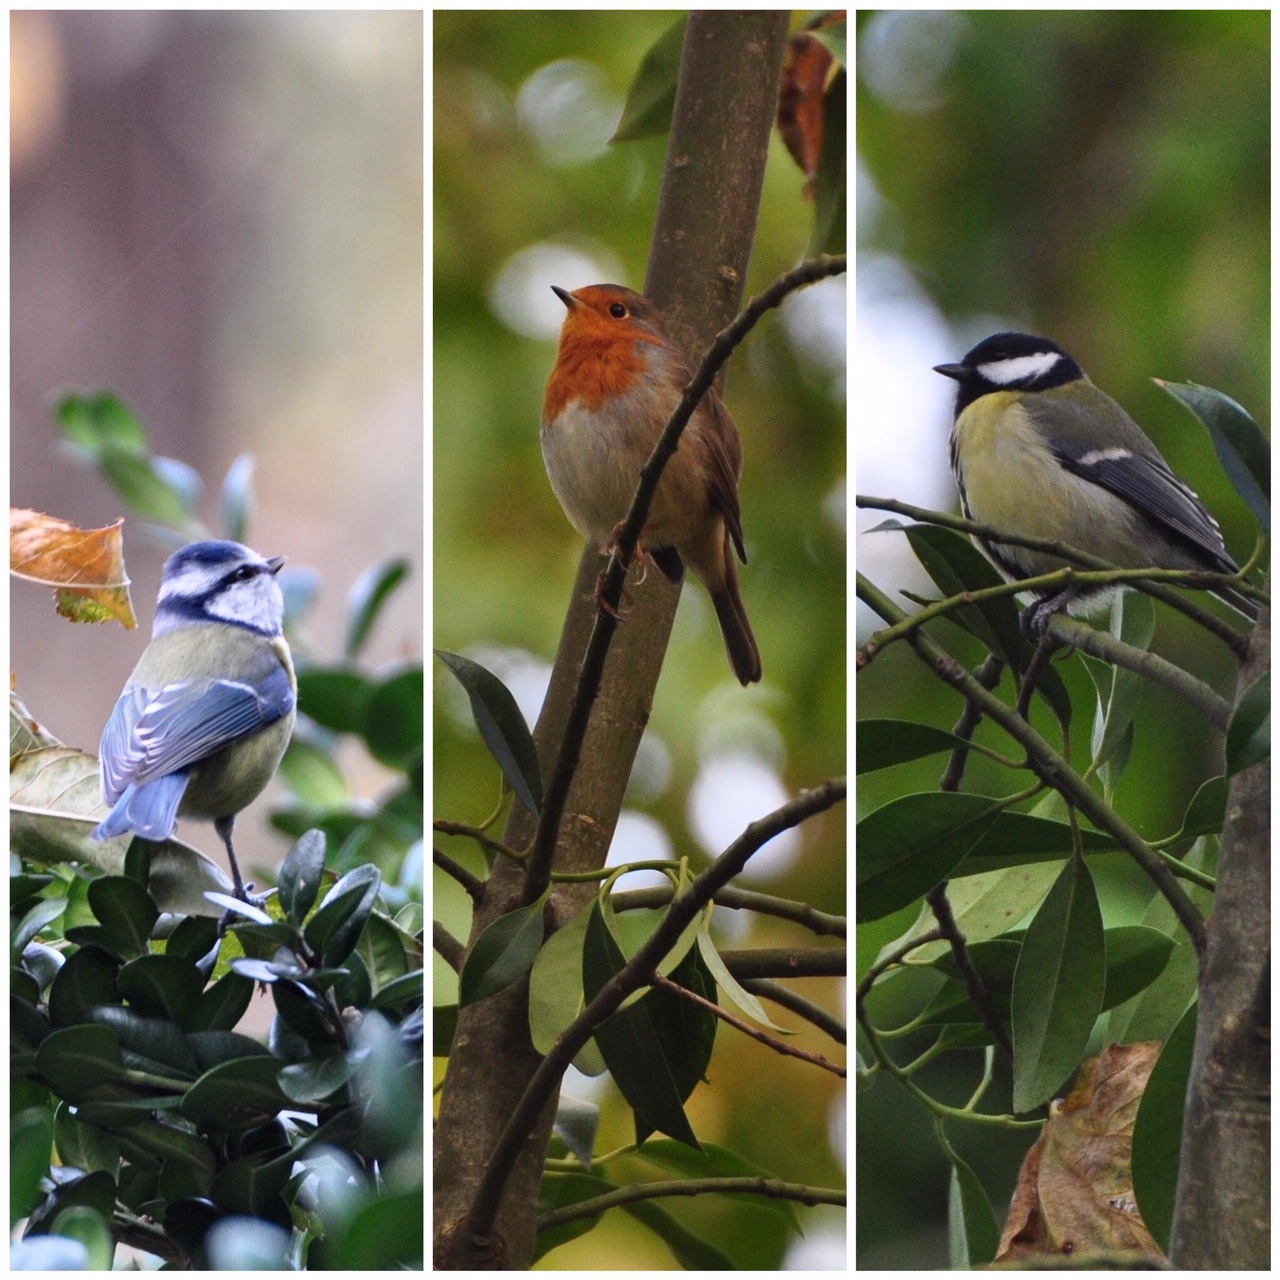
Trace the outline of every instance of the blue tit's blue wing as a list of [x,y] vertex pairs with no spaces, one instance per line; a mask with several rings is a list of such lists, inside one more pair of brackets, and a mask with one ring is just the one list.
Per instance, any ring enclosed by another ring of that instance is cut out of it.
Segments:
[[103,791],[107,802],[114,804],[131,783],[138,787],[186,769],[238,739],[261,730],[291,712],[294,706],[294,689],[284,668],[274,664],[267,676],[254,684],[224,679],[206,678],[175,682],[156,689],[137,686],[124,691],[103,734],[100,756]]

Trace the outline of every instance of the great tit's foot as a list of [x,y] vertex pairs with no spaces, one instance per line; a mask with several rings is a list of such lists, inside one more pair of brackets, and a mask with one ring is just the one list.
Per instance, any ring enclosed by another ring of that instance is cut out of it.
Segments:
[[1033,645],[1038,645],[1045,636],[1051,619],[1058,613],[1063,612],[1079,593],[1079,588],[1071,585],[1052,595],[1038,599],[1030,605],[1022,610],[1019,616],[1019,626],[1024,638]]

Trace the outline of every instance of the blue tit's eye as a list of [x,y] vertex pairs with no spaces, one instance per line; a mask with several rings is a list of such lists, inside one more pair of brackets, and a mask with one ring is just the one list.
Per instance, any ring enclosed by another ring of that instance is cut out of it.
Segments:
[[228,582],[234,582],[244,581],[254,576],[255,570],[253,566],[245,565],[236,569],[229,577]]

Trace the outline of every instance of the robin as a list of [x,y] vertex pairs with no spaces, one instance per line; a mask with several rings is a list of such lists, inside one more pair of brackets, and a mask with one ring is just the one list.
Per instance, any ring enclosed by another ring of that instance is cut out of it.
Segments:
[[[607,550],[630,505],[642,469],[695,370],[688,358],[664,333],[659,312],[646,298],[620,285],[598,284],[571,291],[552,286],[567,309],[554,368],[547,385],[541,424],[541,447],[551,486],[574,528],[590,542]],[[686,563],[710,593],[733,672],[744,686],[762,679],[761,661],[739,588],[734,553],[746,564],[737,488],[742,464],[741,444],[735,425],[717,393],[710,389],[699,403],[661,477],[642,535],[645,548],[670,581],[679,583]]]

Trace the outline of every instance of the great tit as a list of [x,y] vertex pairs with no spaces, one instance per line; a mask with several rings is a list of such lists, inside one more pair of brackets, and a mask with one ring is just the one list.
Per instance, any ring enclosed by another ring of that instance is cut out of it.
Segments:
[[250,901],[233,852],[232,831],[236,815],[257,797],[274,774],[290,738],[296,717],[296,680],[289,648],[283,636],[283,598],[276,577],[284,557],[265,559],[238,542],[201,540],[179,549],[164,565],[151,639],[124,688],[101,738],[100,782],[110,813],[91,835],[98,841],[132,832],[149,840],[164,840],[173,834],[179,815],[212,821],[226,847],[237,897]]
[[[950,459],[965,516],[1012,535],[1058,540],[1124,568],[1164,568],[1236,573],[1239,569],[1226,550],[1218,525],[1194,492],[1173,473],[1155,446],[1122,408],[1089,380],[1077,362],[1054,341],[1022,333],[998,333],[977,344],[960,362],[935,366],[935,371],[958,382],[955,415],[949,443]],[[1023,631],[1038,638],[1056,611],[1087,614],[1106,603],[1114,589],[1071,585],[1059,591],[1045,591],[1021,616]],[[1067,563],[1056,556],[1007,544],[980,540],[985,553],[1010,580],[1051,572]],[[1255,604],[1229,587],[1213,592],[1250,618],[1258,616]]]

